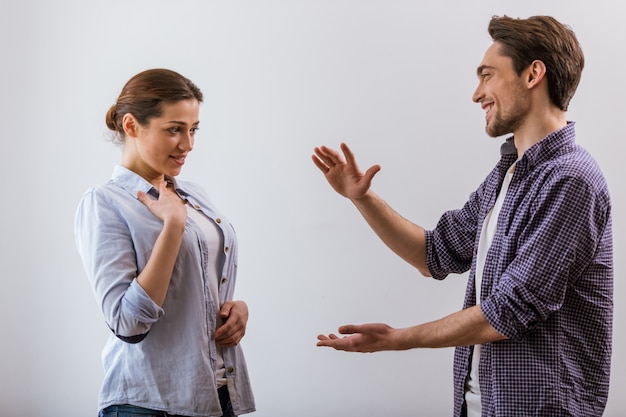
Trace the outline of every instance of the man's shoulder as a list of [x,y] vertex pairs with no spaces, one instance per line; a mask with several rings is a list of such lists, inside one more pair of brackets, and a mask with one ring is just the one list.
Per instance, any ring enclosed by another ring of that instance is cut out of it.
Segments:
[[603,172],[594,157],[585,149],[579,145],[574,145],[569,150],[558,155],[547,163],[552,167],[556,175],[567,177],[576,178],[580,180],[605,183]]

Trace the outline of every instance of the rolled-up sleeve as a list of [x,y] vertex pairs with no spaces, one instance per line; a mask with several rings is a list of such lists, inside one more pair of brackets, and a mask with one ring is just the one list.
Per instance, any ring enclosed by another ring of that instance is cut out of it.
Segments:
[[515,237],[504,236],[500,246],[504,248],[516,248],[515,255],[489,296],[481,302],[481,308],[487,320],[498,332],[512,339],[520,339],[537,325],[546,321],[551,314],[560,310],[567,299],[566,294],[574,287],[580,285],[577,281],[589,267],[597,253],[610,217],[608,196],[596,193],[586,182],[570,177],[559,177],[550,183],[546,183],[533,203],[533,207],[528,218],[512,220],[526,222],[521,233]]
[[448,211],[443,214],[434,229],[426,232],[427,265],[433,278],[438,279],[444,279],[449,273],[462,273],[467,271],[471,268],[478,225],[478,219],[480,204],[480,197],[485,187],[481,186],[477,191],[471,194],[469,199],[462,209]]
[[148,333],[151,327],[164,313],[163,309],[152,300],[136,280],[138,273],[137,256],[128,222],[120,213],[117,206],[120,202],[111,200],[106,194],[95,188],[87,191],[79,204],[75,218],[75,238],[78,251],[82,259],[85,270],[90,281],[96,298],[108,325],[115,335],[123,339]]

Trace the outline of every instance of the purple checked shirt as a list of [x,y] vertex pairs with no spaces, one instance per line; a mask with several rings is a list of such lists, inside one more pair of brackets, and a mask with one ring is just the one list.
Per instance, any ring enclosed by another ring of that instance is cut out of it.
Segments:
[[[486,257],[481,289],[481,309],[487,320],[506,340],[482,345],[479,370],[483,417],[500,416],[571,416],[590,417],[602,415],[608,397],[613,313],[613,258],[610,196],[602,173],[593,158],[575,142],[574,123],[570,122],[564,128],[549,135],[526,151],[517,164],[498,221],[495,237]],[[470,272],[463,308],[476,305],[474,282],[479,235],[484,218],[494,204],[506,171],[517,159],[517,152],[503,152],[501,160],[462,208],[444,213],[434,230],[426,232],[428,268],[435,279],[444,279],[449,273]],[[465,382],[469,372],[472,348],[465,346],[456,349],[454,363],[454,417],[462,416]]]

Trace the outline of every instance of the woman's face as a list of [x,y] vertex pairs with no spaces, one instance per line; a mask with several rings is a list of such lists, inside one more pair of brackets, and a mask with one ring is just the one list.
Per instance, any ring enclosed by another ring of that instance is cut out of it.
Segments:
[[194,142],[194,136],[199,124],[199,102],[195,99],[189,99],[163,105],[163,110],[161,116],[152,118],[146,126],[139,125],[132,114],[127,114],[123,117],[126,136],[123,160],[123,165],[156,186],[164,179],[164,175],[173,177],[179,174],[185,162],[185,158],[193,148]]

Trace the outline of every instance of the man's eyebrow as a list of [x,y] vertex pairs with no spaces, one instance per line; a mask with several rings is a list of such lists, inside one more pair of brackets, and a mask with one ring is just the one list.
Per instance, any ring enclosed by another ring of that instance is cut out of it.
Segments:
[[484,70],[489,69],[494,69],[494,67],[487,65],[480,65],[477,69],[476,71],[477,75],[480,75]]

